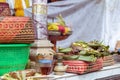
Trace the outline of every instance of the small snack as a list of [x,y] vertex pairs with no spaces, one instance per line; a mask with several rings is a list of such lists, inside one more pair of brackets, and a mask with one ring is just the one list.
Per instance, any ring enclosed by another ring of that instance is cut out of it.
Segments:
[[34,76],[36,72],[34,69],[29,69],[27,70],[17,71],[4,74],[1,78],[3,79],[1,80],[25,80],[27,78],[25,77]]

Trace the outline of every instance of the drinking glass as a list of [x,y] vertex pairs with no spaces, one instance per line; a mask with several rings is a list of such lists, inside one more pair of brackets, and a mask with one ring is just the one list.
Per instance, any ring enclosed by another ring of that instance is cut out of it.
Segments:
[[44,75],[49,75],[51,73],[52,65],[52,60],[47,60],[43,59],[45,60],[39,60],[39,65],[41,74]]

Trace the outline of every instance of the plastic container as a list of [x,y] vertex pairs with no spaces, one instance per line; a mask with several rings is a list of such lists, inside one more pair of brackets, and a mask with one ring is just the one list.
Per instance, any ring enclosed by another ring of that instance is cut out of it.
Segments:
[[28,61],[30,48],[30,44],[0,44],[0,76],[6,73],[13,71],[20,70],[24,70],[26,65]]

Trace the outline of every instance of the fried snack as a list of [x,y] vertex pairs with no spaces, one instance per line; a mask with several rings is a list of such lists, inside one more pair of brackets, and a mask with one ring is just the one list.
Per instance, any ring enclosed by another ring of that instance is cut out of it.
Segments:
[[25,80],[27,78],[25,77],[34,76],[36,72],[34,69],[29,69],[27,70],[17,71],[4,74],[1,78],[3,79],[1,80]]

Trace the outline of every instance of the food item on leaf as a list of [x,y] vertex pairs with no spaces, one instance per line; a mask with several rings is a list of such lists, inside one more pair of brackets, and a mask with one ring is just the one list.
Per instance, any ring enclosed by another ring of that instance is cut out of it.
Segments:
[[83,50],[87,48],[91,48],[87,45],[87,43],[83,41],[75,41],[77,42],[73,42],[71,45],[71,46],[74,50],[75,48],[79,50]]
[[102,42],[100,42],[96,40],[92,41],[91,41],[87,43],[87,45],[94,48],[94,47],[98,47],[102,45]]
[[25,80],[48,80],[46,79],[42,79],[38,78],[43,76],[42,75],[38,73],[34,73],[36,74],[33,76],[27,77],[27,79]]
[[77,41],[71,44],[75,46],[80,46],[84,48],[88,47],[87,43],[83,41]]
[[104,58],[104,56],[108,56],[112,54],[108,51],[103,51],[105,52],[100,52]]
[[87,45],[96,50],[101,51],[108,51],[109,50],[109,46],[104,45],[102,42],[95,40],[93,41],[91,41],[87,43]]
[[89,62],[94,62],[98,59],[105,56],[111,55],[110,51],[109,50],[109,46],[107,46],[96,40],[90,42],[78,41],[77,41],[71,44],[72,45],[68,48],[61,48],[60,47],[59,52],[61,52],[65,54],[63,57],[63,59],[68,60],[81,60]]
[[88,56],[93,55],[96,57],[101,57],[99,55],[99,51],[93,50],[95,49],[85,49],[79,52],[80,55],[84,55]]
[[57,17],[58,21],[59,22],[48,23],[48,30],[51,31],[52,30],[53,31],[57,31],[61,32],[62,35],[70,34],[71,33],[71,29],[67,26],[61,15],[60,15]]

